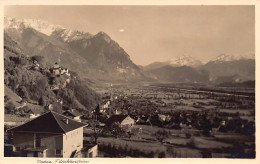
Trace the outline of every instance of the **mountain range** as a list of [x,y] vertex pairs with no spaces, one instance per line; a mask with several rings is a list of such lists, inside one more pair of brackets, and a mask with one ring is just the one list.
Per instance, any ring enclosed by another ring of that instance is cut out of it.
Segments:
[[[28,56],[27,54],[19,44],[10,37],[8,35],[4,35],[4,74],[5,96],[6,96],[12,99],[12,97],[20,97],[27,102],[28,105],[36,104],[39,108],[39,105],[43,107],[52,104],[56,111],[62,112],[63,108],[70,108],[88,111],[93,108],[98,104],[100,100],[100,96],[96,92],[90,88],[84,80],[74,72],[70,71],[66,74],[62,73],[55,75],[52,68],[45,67],[49,64],[46,61],[42,62],[42,58],[34,56],[32,57]],[[19,106],[20,102],[12,101],[12,103]],[[64,68],[61,64],[59,68]],[[62,100],[62,104],[60,100]],[[11,94],[10,89],[12,92]]]
[[[156,81],[179,82],[227,82],[251,80],[255,79],[255,58],[253,53],[243,55],[221,54],[208,62],[204,63],[192,56],[186,54],[164,62],[155,62],[146,66],[138,66],[131,60],[129,55],[120,45],[104,32],[100,32],[94,35],[87,32],[67,29],[61,26],[51,24],[45,21],[28,19],[24,19],[4,18],[4,34],[16,41],[23,50],[28,56],[43,56],[47,64],[57,62],[71,70],[88,79],[99,81],[106,81],[113,82],[118,81],[125,82],[149,80]],[[53,65],[46,65],[47,68]]]
[[15,19],[5,18],[4,22],[5,35],[7,35],[16,41],[25,50],[27,55],[33,56],[37,55],[44,56],[48,63],[53,63],[58,62],[68,68],[88,78],[109,81],[128,81],[140,79],[144,77],[143,71],[136,65],[132,62],[129,56],[119,44],[113,40],[104,32],[100,32],[95,35],[88,33],[66,29],[58,25],[48,24],[47,22],[43,21],[27,19],[19,20]]

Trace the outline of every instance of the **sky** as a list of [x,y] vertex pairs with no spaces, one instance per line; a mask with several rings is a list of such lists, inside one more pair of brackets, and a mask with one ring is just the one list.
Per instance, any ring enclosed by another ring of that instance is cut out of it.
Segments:
[[88,32],[95,34],[101,31],[105,32],[123,48],[129,55],[133,62],[139,65],[146,65],[156,61],[165,61],[176,58],[184,54],[192,56],[204,62],[211,60],[223,53],[228,54],[244,54],[255,51],[255,10],[254,6],[5,6],[4,11],[5,16],[19,19],[23,18],[44,20],[54,24],[60,25],[68,29],[77,30]]

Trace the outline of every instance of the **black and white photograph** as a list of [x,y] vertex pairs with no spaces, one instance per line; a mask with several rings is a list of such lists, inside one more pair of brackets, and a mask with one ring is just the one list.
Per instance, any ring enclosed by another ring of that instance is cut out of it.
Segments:
[[3,117],[4,131],[3,136],[4,158],[24,157],[41,159],[60,158],[187,158],[256,159],[256,57],[255,37],[256,33],[256,5],[251,5],[5,5],[3,15],[3,81]]

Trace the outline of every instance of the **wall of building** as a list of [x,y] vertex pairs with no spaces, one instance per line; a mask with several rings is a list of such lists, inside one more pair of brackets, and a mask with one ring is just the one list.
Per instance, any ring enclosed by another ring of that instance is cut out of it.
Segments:
[[79,121],[80,121],[80,116],[76,116],[78,117],[74,117],[73,119]]
[[62,155],[56,155],[56,149],[62,150],[63,148],[63,135],[59,134],[61,135],[49,134],[41,134],[41,144],[42,146],[46,146],[47,147],[46,156],[49,157],[62,157]]
[[122,126],[127,125],[134,125],[135,123],[134,119],[132,119],[132,118],[128,116],[128,117],[125,118],[121,123]]
[[63,157],[66,158],[70,158],[71,155],[73,151],[80,151],[83,147],[83,127],[81,128],[79,128],[69,132],[63,135]]
[[13,136],[13,141],[14,147],[20,147],[20,149],[23,149],[29,147],[34,147],[34,134],[32,133],[21,133],[15,132]]
[[[40,134],[41,138],[41,146],[46,147],[47,151],[46,152],[46,157],[56,157],[56,148],[57,149],[63,149],[63,136],[59,134],[54,134],[42,133]],[[20,147],[20,151],[21,150],[25,148],[34,148],[34,133],[20,133],[16,132],[18,133],[14,133],[13,139],[13,143],[15,147]],[[57,156],[57,157],[61,157],[62,156]]]
[[94,158],[98,156],[98,145],[94,145],[94,146],[90,148],[85,152],[82,153],[82,158]]

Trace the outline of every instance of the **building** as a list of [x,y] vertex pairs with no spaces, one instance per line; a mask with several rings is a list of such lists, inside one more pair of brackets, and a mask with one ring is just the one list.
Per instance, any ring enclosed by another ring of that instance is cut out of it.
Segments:
[[133,119],[128,115],[112,115],[111,117],[107,119],[106,124],[109,125],[110,125],[117,122],[120,123],[121,127],[129,126],[127,127],[129,127],[135,124],[135,120]]
[[53,67],[53,73],[56,75],[60,75],[60,67],[58,63],[56,62]]
[[57,157],[70,158],[75,157],[75,155],[83,149],[83,127],[87,125],[81,123],[62,115],[52,111],[49,111],[34,119],[28,122],[16,127],[12,128],[6,131],[12,133],[13,137],[13,141],[14,149],[16,156],[39,157]]
[[35,118],[39,116],[43,113],[44,113],[44,109],[42,108],[33,108],[31,109],[27,112],[27,113],[30,119],[31,118]]
[[63,68],[62,70],[61,68],[61,75],[66,74],[68,74],[69,73],[67,68]]
[[90,144],[86,144],[88,145],[84,145],[84,149],[83,149],[81,154],[83,155],[80,157],[85,158],[94,158],[98,156],[98,145],[94,144],[96,145]]
[[110,102],[110,100],[106,101],[104,101],[102,102],[101,107],[102,109],[106,109],[109,108]]
[[75,109],[70,109],[72,110],[68,110],[63,113],[63,115],[64,115],[75,120],[76,120],[80,121],[80,117],[83,115],[80,113]]

